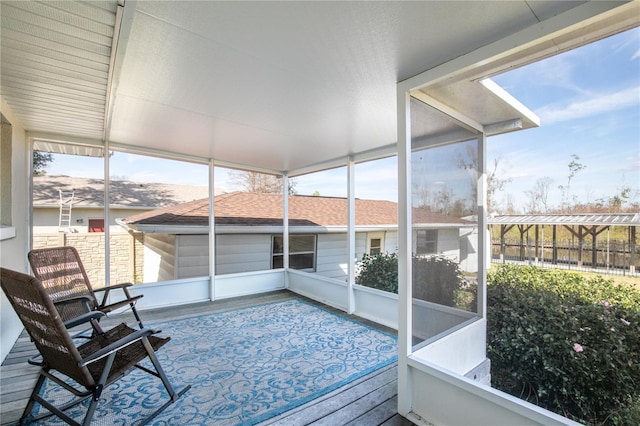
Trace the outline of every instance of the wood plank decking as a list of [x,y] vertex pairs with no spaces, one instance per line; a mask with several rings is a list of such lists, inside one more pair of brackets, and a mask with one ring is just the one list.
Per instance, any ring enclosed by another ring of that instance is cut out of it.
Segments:
[[[409,426],[411,422],[397,414],[397,368],[395,364],[374,372],[362,378],[304,405],[266,421],[261,425],[328,425],[371,426],[375,425],[396,426]],[[39,367],[28,365],[26,360],[36,352],[27,335],[23,334],[16,343],[0,368],[0,425],[14,424],[20,417],[35,382]],[[237,298],[186,306],[159,309],[142,312],[143,321],[150,322],[161,320],[182,318],[200,314],[227,311],[255,305],[301,297],[288,291],[280,291],[261,295]],[[395,332],[374,323],[351,316],[351,318],[388,332]],[[108,320],[116,323],[118,317]]]

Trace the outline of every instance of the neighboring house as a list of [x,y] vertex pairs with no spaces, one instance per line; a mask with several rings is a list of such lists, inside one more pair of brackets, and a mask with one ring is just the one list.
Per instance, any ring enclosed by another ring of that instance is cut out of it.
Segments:
[[[98,179],[71,177],[59,175],[53,176],[46,175],[33,177],[33,220],[34,232],[41,233],[62,231],[83,233],[88,232],[104,232],[104,180]],[[116,225],[115,219],[129,215],[198,199],[208,196],[208,186],[193,186],[157,183],[136,182],[121,180],[111,180],[109,189],[110,203],[110,225]],[[60,225],[61,201],[67,205],[72,204],[70,222]]]
[[[214,205],[215,213],[216,253],[215,258],[217,275],[279,268],[283,267],[283,195],[234,192],[216,196]],[[123,218],[119,223],[130,231],[144,234],[144,282],[157,281],[208,275],[209,243],[208,239],[209,207],[207,198]],[[343,280],[347,278],[347,225],[348,213],[347,198],[291,195],[289,199],[290,267],[316,273],[326,277]],[[474,222],[416,209],[414,213],[414,232],[417,236],[414,252],[418,254],[441,254],[461,260],[475,258],[476,248],[470,246],[467,234],[477,232]],[[355,251],[358,260],[366,253],[373,254],[397,251],[397,202],[356,199],[355,204]]]

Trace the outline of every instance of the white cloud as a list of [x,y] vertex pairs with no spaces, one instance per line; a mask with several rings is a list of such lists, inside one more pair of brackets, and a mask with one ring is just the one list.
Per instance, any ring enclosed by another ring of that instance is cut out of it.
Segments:
[[603,96],[598,96],[572,103],[568,105],[556,105],[543,107],[535,112],[540,116],[543,125],[548,124],[561,122],[588,117],[629,107],[640,103],[640,88],[633,87]]
[[631,60],[634,60],[640,58],[640,49],[638,50],[632,55]]

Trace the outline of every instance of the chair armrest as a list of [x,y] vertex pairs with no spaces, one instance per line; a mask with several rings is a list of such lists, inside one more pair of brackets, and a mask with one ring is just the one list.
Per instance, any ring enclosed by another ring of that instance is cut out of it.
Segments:
[[100,311],[92,311],[87,313],[86,313],[70,320],[66,321],[64,324],[67,329],[73,328],[73,327],[90,322],[93,320],[98,320],[106,315]]
[[110,344],[86,357],[81,360],[78,364],[81,367],[97,361],[125,347],[153,334],[159,333],[159,331],[147,328],[142,328],[144,329],[137,330],[126,336]]
[[127,288],[133,286],[133,283],[127,282],[129,283],[121,283],[93,290],[95,293],[100,292],[104,292],[102,299],[99,306],[101,309],[107,306],[107,301],[109,294],[111,290],[122,290],[127,300],[136,300],[142,297],[141,295],[132,297]]
[[98,308],[103,312],[107,314],[121,307],[133,304],[143,297],[143,295],[137,295],[106,305],[102,305]]
[[103,291],[108,291],[113,289],[117,289],[130,287],[134,285],[133,283],[128,282],[126,283],[120,283],[113,285],[108,286],[95,289],[93,289],[94,293],[100,292]]

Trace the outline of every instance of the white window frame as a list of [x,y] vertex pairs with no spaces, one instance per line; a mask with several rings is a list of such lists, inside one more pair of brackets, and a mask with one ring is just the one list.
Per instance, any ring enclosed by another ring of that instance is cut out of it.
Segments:
[[[313,250],[309,251],[301,251],[295,252],[290,249],[295,245],[290,243],[289,246],[290,250],[289,255],[290,260],[292,256],[300,255],[304,255],[313,254],[313,267],[311,268],[297,269],[301,271],[311,272],[315,272],[317,263],[317,235],[313,234],[289,234],[289,240],[293,239],[297,237],[313,237]],[[284,256],[284,253],[278,253],[274,252],[274,242],[275,238],[284,238],[282,234],[278,234],[276,235],[272,235],[271,242],[271,269],[276,269],[274,265],[274,260],[276,256],[280,257]],[[291,259],[288,265],[292,264]],[[284,244],[283,246],[283,252],[284,250]]]
[[[418,229],[416,233],[416,254],[421,255],[430,255],[438,253],[438,229]],[[429,251],[421,252],[419,251],[421,236],[421,234],[424,235],[425,242],[424,246],[427,246],[434,243],[434,247],[433,251]],[[435,238],[430,239],[429,236],[430,233],[434,233]]]

